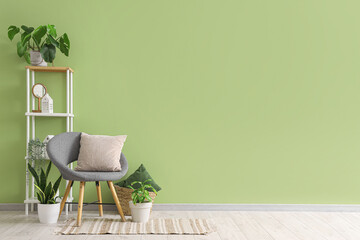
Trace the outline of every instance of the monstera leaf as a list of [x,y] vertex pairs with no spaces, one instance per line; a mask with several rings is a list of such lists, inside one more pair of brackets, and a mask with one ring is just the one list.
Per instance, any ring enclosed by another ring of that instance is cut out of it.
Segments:
[[11,25],[13,26],[9,26],[8,31],[8,36],[10,40],[13,40],[14,36],[18,33],[19,33],[20,29],[18,27]]
[[55,58],[56,53],[56,49],[54,45],[50,44],[44,44],[40,51],[41,55],[46,62],[52,63]]
[[69,55],[70,43],[69,39],[66,33],[61,37],[60,38],[60,44],[59,48],[61,52],[65,54],[67,56]]

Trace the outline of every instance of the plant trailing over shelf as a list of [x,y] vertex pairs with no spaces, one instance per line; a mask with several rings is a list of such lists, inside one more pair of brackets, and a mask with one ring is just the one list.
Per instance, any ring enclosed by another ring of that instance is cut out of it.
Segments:
[[43,159],[45,151],[45,143],[42,142],[37,138],[34,140],[31,139],[28,144],[28,155],[30,160],[36,160]]
[[16,26],[12,25],[8,27],[8,36],[11,41],[19,32],[21,34],[21,38],[17,45],[17,53],[19,57],[24,57],[30,65],[30,57],[29,50],[40,51],[42,57],[46,62],[53,63],[56,53],[56,48],[58,48],[64,55],[69,56],[70,42],[67,34],[65,33],[57,38],[56,26],[52,25],[42,25],[35,29],[32,27],[28,27],[23,24],[20,28]]
[[35,180],[35,184],[34,184],[38,191],[36,192],[37,196],[38,199],[41,204],[54,204],[56,203],[56,199],[57,197],[55,196],[60,184],[62,178],[61,174],[60,176],[52,186],[52,182],[48,182],[48,175],[49,175],[52,164],[50,161],[49,163],[45,173],[44,168],[41,168],[40,173],[39,175],[32,166],[28,162],[28,168],[30,172],[33,176]]
[[[135,181],[128,186],[130,188],[133,190],[134,190],[131,195],[132,199],[132,203],[133,202],[135,206],[137,203],[152,202],[152,199],[149,194],[149,190],[152,190],[157,196],[157,191],[149,184],[145,184],[148,182],[153,181],[150,179],[148,179],[143,182],[137,181]],[[132,186],[136,184],[140,185],[139,186],[138,188],[135,188]]]
[[40,167],[43,167],[45,162],[45,158],[46,144],[42,142],[37,138],[34,140],[31,139],[28,144],[28,159],[31,161],[37,160],[39,161],[35,162],[36,168],[39,172],[40,171]]

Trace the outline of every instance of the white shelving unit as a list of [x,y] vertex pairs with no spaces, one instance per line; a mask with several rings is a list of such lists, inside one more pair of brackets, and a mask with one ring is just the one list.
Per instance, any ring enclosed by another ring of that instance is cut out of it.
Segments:
[[[73,111],[73,70],[69,67],[46,67],[30,66],[26,66],[25,69],[26,69],[27,103],[27,109],[25,114],[26,118],[26,155],[25,159],[26,165],[26,191],[25,193],[26,197],[24,201],[25,205],[25,214],[28,215],[29,207],[30,203],[32,212],[34,209],[34,203],[38,203],[38,201],[34,195],[35,191],[34,182],[33,176],[30,182],[29,173],[27,166],[29,162],[28,153],[28,146],[30,139],[35,139],[35,125],[36,117],[62,117],[66,118],[66,132],[73,132],[73,120],[74,116]],[[31,92],[32,87],[35,83],[35,72],[45,72],[66,73],[66,113],[46,113],[32,112],[32,110],[35,110],[35,99]],[[71,190],[67,201],[73,201],[72,190]],[[69,209],[66,205],[66,214],[68,214],[68,210],[72,211],[71,204]],[[34,166],[34,160],[31,164]],[[70,167],[73,168],[72,164],[71,162]]]

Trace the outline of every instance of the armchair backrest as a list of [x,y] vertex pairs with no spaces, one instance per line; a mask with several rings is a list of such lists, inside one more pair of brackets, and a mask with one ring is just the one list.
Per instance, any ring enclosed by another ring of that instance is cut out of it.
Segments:
[[67,165],[77,160],[79,154],[81,134],[80,132],[66,132],[57,135],[50,140],[47,145],[47,152],[50,159],[56,167],[58,167],[60,171],[64,168],[68,169]]

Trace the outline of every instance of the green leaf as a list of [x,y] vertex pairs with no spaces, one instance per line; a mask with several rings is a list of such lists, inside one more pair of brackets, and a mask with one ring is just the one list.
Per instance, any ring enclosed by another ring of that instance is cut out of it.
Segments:
[[47,179],[44,171],[41,167],[40,180],[40,184],[39,186],[42,191],[44,191],[46,187],[46,185]]
[[40,192],[36,192],[37,196],[37,198],[41,204],[42,201],[42,198],[40,194],[38,193]]
[[21,27],[26,33],[30,33],[34,31],[34,28],[32,27],[28,27],[24,25],[21,26]]
[[157,191],[154,189],[155,188],[150,185],[145,188],[148,189],[153,190],[151,191],[157,194]]
[[57,28],[53,25],[48,24],[47,27],[47,33],[53,37],[56,38],[57,36],[56,29]]
[[46,62],[48,62],[52,63],[55,58],[56,50],[55,46],[51,44],[44,44],[40,51],[41,55]]
[[135,192],[133,192],[131,195],[132,198],[135,198],[133,197],[137,195],[137,193]]
[[48,201],[53,200],[54,200],[54,198],[56,194],[56,193],[53,189],[53,187],[50,192],[50,194],[48,198]]
[[142,182],[139,181],[135,181],[131,183],[132,186],[137,183],[141,185],[142,185]]
[[21,42],[18,42],[17,45],[17,53],[19,57],[22,57],[27,49],[27,47],[22,45]]
[[30,173],[31,173],[34,178],[37,185],[39,185],[39,177],[37,173],[33,167],[32,167],[30,163],[28,163],[28,169]]
[[43,191],[42,191],[40,187],[35,184],[33,185],[39,190],[41,198],[42,199],[38,201],[40,201],[40,203],[45,204],[46,203],[45,200],[45,195]]
[[62,179],[62,178],[61,174],[60,176],[56,181],[54,184],[53,188],[56,193],[58,189]]
[[50,201],[51,195],[51,191],[53,190],[52,188],[52,184],[50,181],[46,188],[44,192],[45,196],[45,201],[46,203],[49,199]]
[[41,40],[47,32],[47,27],[45,26],[40,26],[33,32],[32,36],[36,44],[39,45],[41,44]]
[[136,205],[138,199],[138,195],[136,195],[132,198],[133,200],[134,205]]
[[11,25],[13,26],[9,26],[8,31],[8,38],[11,40],[13,40],[14,36],[18,33],[19,33],[20,29],[18,27]]
[[66,33],[65,33],[60,37],[59,41],[60,45],[59,46],[60,51],[67,56],[69,56],[70,42],[68,37]]
[[23,46],[26,46],[26,43],[30,40],[31,36],[31,33],[29,33],[29,34],[24,32],[21,36],[21,42]]
[[144,181],[143,184],[147,183],[148,182],[152,181],[152,179],[148,179]]
[[149,202],[152,202],[152,198],[148,195],[145,196],[148,201],[149,199]]
[[49,35],[47,39],[49,40],[49,43],[53,44],[55,47],[59,47],[59,43],[53,36]]
[[24,57],[27,63],[30,64],[31,64],[30,55],[28,51],[27,50],[24,54]]
[[46,173],[46,177],[47,179],[50,172],[52,164],[52,162],[50,161],[47,168]]

